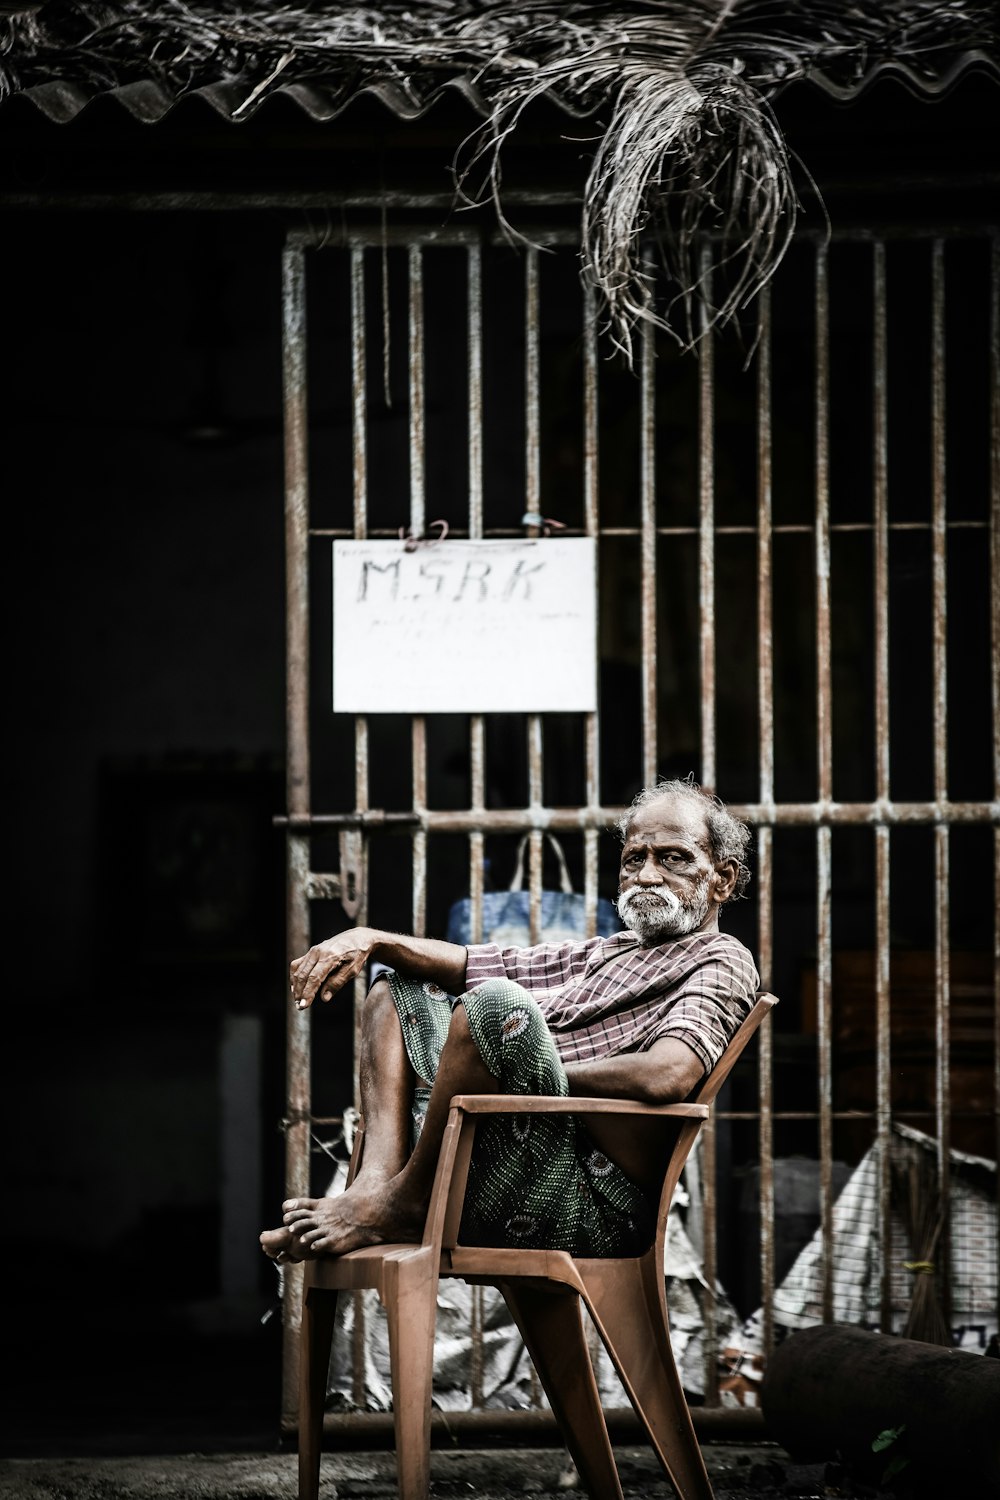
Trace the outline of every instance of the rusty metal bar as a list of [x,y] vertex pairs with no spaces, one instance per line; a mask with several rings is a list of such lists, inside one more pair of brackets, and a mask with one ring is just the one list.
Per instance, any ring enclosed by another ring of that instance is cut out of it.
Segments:
[[[527,517],[538,517],[541,506],[540,479],[539,333],[539,269],[537,248],[530,246],[525,255],[525,491]],[[540,942],[542,923],[543,836],[540,828],[533,827],[529,835],[529,943]],[[543,799],[543,768],[542,721],[539,713],[527,716],[527,740],[529,788],[528,799],[533,813],[541,810]],[[541,1405],[541,1386],[535,1367],[531,1363],[530,1398],[532,1408]],[[526,535],[539,536],[540,528],[536,520],[526,521]]]
[[[469,244],[467,251],[467,325],[468,443],[469,537],[480,540],[483,535],[483,393],[482,338],[483,303],[482,294],[482,257],[480,243]],[[472,939],[478,943],[483,937],[484,834],[479,826],[469,833],[469,872]],[[480,818],[485,810],[485,729],[483,715],[472,715],[470,723],[470,799],[472,813]],[[481,1404],[481,1362],[479,1399]]]
[[[714,336],[704,323],[698,348],[699,518],[699,623],[701,782],[708,791],[716,790],[715,717],[714,506]],[[713,1113],[706,1122],[702,1134],[703,1194],[704,1356],[705,1401],[712,1406],[718,1402],[718,1329],[715,1291],[717,1278],[717,1122]],[[712,265],[710,247],[704,243],[698,257],[702,294],[707,302],[711,297]]]
[[[1000,803],[1000,240],[994,238],[991,247],[990,392],[990,448],[991,497],[990,520],[992,671],[991,680],[993,719],[994,795]],[[994,835],[994,1068],[995,1158],[1000,1164],[1000,829]],[[1000,1210],[1000,1172],[997,1174],[997,1203]],[[1000,1284],[1000,1237],[998,1237],[998,1284]]]
[[[943,241],[934,241],[931,254],[931,313],[932,321],[931,396],[933,680],[933,744],[934,794],[937,801],[947,798],[947,637],[946,540],[945,319],[945,270]],[[938,1158],[938,1184],[944,1215],[938,1257],[944,1268],[939,1281],[946,1317],[949,1300],[948,1262],[950,1165],[950,995],[949,832],[947,824],[935,827],[935,1027],[936,1075],[935,1098]]]
[[[271,821],[296,833],[311,828],[336,828],[357,826],[394,828],[405,831],[419,825],[434,833],[467,833],[481,827],[487,832],[504,833],[526,832],[536,828],[564,831],[611,828],[624,810],[624,806],[601,806],[594,808],[487,809],[481,817],[465,810],[427,810],[419,812],[396,812],[374,809],[366,814],[353,813],[276,816]],[[937,824],[1000,825],[1000,800],[991,802],[847,803],[729,803],[731,814],[751,824],[776,827],[897,826],[933,826]]]
[[[886,305],[886,258],[884,242],[873,245],[873,544],[875,680],[875,781],[878,801],[890,801],[889,710],[889,606],[888,463]],[[891,1130],[890,892],[890,829],[882,826],[875,829],[875,927],[876,1081],[877,1233],[880,1311],[879,1322],[882,1331],[892,1331],[891,1284],[892,1245],[890,1148]]]
[[[757,548],[758,734],[759,799],[762,804],[774,805],[774,752],[772,479],[771,292],[766,286],[759,299],[760,335],[757,352]],[[759,1245],[764,1354],[768,1355],[774,1344],[773,1294],[775,1282],[773,1092],[773,1035],[769,1017],[758,1035],[759,1183]],[[769,991],[773,982],[773,838],[770,826],[758,828],[758,966],[762,990]]]
[[[945,526],[948,531],[989,531],[989,521],[970,519],[948,519]],[[863,533],[872,532],[872,522],[830,522],[829,534]],[[773,535],[814,535],[814,523],[806,524],[779,523],[772,526]],[[700,536],[700,526],[656,526],[657,537]],[[716,536],[756,536],[756,525],[717,525],[714,529]],[[889,533],[931,531],[931,522],[892,521],[888,527]],[[641,527],[601,527],[598,533],[602,537],[641,537]],[[348,538],[353,535],[351,527],[334,528],[311,528],[311,537]],[[511,537],[524,535],[523,528],[487,528],[483,534],[488,537]],[[369,535],[373,538],[396,539],[399,528],[370,528]],[[569,537],[587,535],[584,529],[567,526],[562,534]],[[449,530],[449,537],[459,538],[468,537],[468,531],[457,526]]]
[[[301,243],[305,248],[328,249],[349,247],[357,244],[365,247],[376,246],[451,248],[465,246],[476,240],[491,246],[509,248],[510,236],[498,230],[483,235],[478,230],[444,225],[388,224],[383,231],[381,224],[370,224],[354,226],[330,226],[318,231],[292,230],[289,234],[289,243]],[[532,229],[533,243],[525,253],[538,247],[579,246],[579,230],[572,228],[563,228],[549,224]],[[380,205],[374,205],[374,212],[378,212]]]
[[[364,249],[355,246],[350,252],[350,273],[352,380],[353,538],[363,541],[367,536],[367,347],[365,313],[365,284]],[[369,782],[368,726],[366,717],[357,716],[355,720],[355,808],[363,816],[369,811]],[[359,974],[353,986],[354,1038],[354,1100],[356,1108],[360,1108],[360,1080],[359,1076],[361,1016],[366,990],[366,977]],[[368,886],[366,869],[358,869],[361,900],[357,916],[358,923],[363,926],[368,920]],[[367,847],[365,843],[362,859],[367,863]]]
[[[540,468],[539,269],[537,248],[531,246],[525,254],[525,491],[526,517],[538,517],[541,508]],[[540,940],[541,928],[543,842],[541,829],[533,826],[529,836],[529,942],[536,943]],[[527,746],[529,773],[529,804],[533,811],[541,809],[543,800],[542,720],[539,714],[529,714],[527,718]],[[534,537],[541,533],[536,520],[525,520],[526,534]]]
[[[310,810],[309,710],[309,648],[308,631],[309,579],[308,404],[306,374],[306,271],[303,251],[285,248],[282,258],[282,329],[285,485],[287,748],[286,794],[289,817],[308,817]],[[309,1192],[310,1031],[308,1014],[299,1012],[286,1002],[286,1080],[285,1189],[291,1195]],[[287,946],[289,959],[303,953],[310,944],[310,914],[307,887],[310,860],[308,834],[291,835],[287,851]],[[283,1269],[282,1312],[283,1327],[282,1418],[298,1411],[298,1342],[301,1323],[302,1276],[298,1266]]]
[[[542,875],[543,853],[543,833],[541,827],[536,824],[529,833],[530,874],[529,891],[529,941],[533,944],[541,940]],[[532,714],[527,717],[529,798],[533,812],[540,813],[542,808],[543,769],[543,735],[541,714]]]
[[640,335],[640,497],[641,519],[640,564],[641,590],[641,705],[643,745],[642,776],[643,786],[649,786],[656,782],[658,767],[657,676],[657,557],[655,461],[655,332],[648,323],[643,323]]
[[[585,535],[595,538],[595,548],[599,548],[599,404],[597,302],[595,289],[585,285],[583,289],[583,494]],[[585,934],[589,939],[597,933],[599,865],[598,829],[589,826],[584,833],[584,870]],[[596,808],[600,800],[600,704],[598,710],[585,716],[585,803],[590,810]],[[591,1363],[596,1376],[599,1372],[604,1351],[600,1336],[593,1322],[588,1317],[587,1334]],[[600,559],[597,555],[594,585],[599,618],[600,584]],[[598,643],[598,660],[594,664],[595,672],[599,670],[600,648]]]
[[[364,248],[355,245],[350,252],[352,374],[353,538],[364,541],[368,535],[367,512],[368,490],[367,446],[367,338],[366,333]],[[367,1311],[363,1293],[355,1291],[353,1298],[352,1347],[352,1395],[356,1405],[363,1406],[365,1399],[365,1350],[367,1338]],[[369,811],[369,735],[367,717],[355,717],[355,808],[362,816]],[[353,1049],[352,1072],[354,1106],[361,1112],[360,1068],[362,1019],[367,987],[367,974],[361,973],[353,982]],[[368,841],[362,827],[356,835],[358,906],[355,922],[363,927],[369,920]]]
[[[795,233],[797,243],[825,248],[830,243],[869,244],[876,240],[900,239],[925,242],[959,236],[965,239],[990,238],[996,233],[995,225],[973,227],[944,222],[922,224],[918,226],[870,222],[867,226],[827,225],[813,230],[801,228]],[[376,217],[383,208],[454,207],[454,198],[440,194],[380,193],[376,201],[361,195],[329,193],[273,195],[272,204],[365,209]],[[479,231],[456,224],[427,223],[386,225],[387,243],[450,245],[466,243],[479,236],[485,243],[507,249],[511,243],[509,233],[497,228],[480,237]],[[383,243],[382,226],[370,220],[364,224],[351,225],[328,223],[311,228],[299,227],[289,230],[288,244],[307,249],[341,248],[357,240],[369,246]],[[579,246],[579,226],[548,223],[531,226],[532,243]],[[530,206],[579,204],[579,195],[517,193],[504,187],[505,202]],[[0,194],[0,204],[12,204],[15,194]],[[73,195],[60,195],[59,203],[74,204]],[[115,196],[114,202],[127,201],[127,195]],[[94,202],[101,195],[90,195]]]
[[[819,800],[832,800],[832,783],[829,486],[829,295],[827,251],[822,245],[816,251],[815,272],[815,538],[817,711],[817,770]],[[831,876],[832,841],[829,826],[817,829],[817,1038],[818,1062],[821,1236],[822,1240],[821,1297],[824,1321],[830,1321],[833,1315],[832,1214],[832,1058],[831,1053],[832,919]]]
[[422,250],[419,245],[410,243],[408,256],[409,408],[410,520],[411,533],[416,537],[423,537],[425,530],[425,414],[424,353],[425,341]]
[[366,388],[367,368],[367,348],[365,314],[365,277],[363,248],[354,247],[350,257],[352,360],[352,447],[353,471],[353,538],[362,541],[367,538],[367,414]]
[[[596,294],[592,288],[585,286],[583,296],[584,401],[583,420],[583,449],[584,521],[586,534],[596,539],[599,534],[599,399]],[[598,830],[589,826],[584,833],[585,932],[589,938],[597,933],[599,863]],[[585,721],[585,799],[588,809],[595,809],[600,802],[599,707],[597,712],[587,713]],[[595,579],[595,589],[598,602],[600,597],[600,563],[598,558]],[[598,661],[594,665],[598,670],[600,653],[598,646]]]
[[468,479],[469,500],[468,505],[469,536],[475,540],[483,537],[483,325],[482,264],[481,248],[478,240],[467,247],[467,375],[468,397],[467,405]]
[[[483,535],[483,479],[482,254],[478,241],[467,248],[467,322],[468,524],[470,539],[481,539]],[[483,1287],[471,1286],[470,1323],[470,1399],[473,1410],[483,1407],[484,1350],[483,1345]],[[469,833],[469,876],[471,931],[473,941],[480,942],[483,936],[483,911],[485,839],[481,828]],[[474,813],[481,814],[485,809],[485,722],[482,714],[470,716],[470,805]]]
[[[410,499],[410,534],[422,538],[426,528],[425,503],[425,420],[424,357],[425,341],[422,250],[420,245],[410,242],[408,253],[408,356]],[[421,824],[413,833],[412,854],[412,931],[415,936],[424,936],[426,929],[427,828]],[[426,719],[421,715],[414,715],[411,728],[412,786],[412,808],[419,814],[427,809],[427,752]]]
[[[716,752],[715,570],[714,533],[715,470],[714,465],[714,338],[705,326],[698,349],[699,393],[699,598],[701,770],[702,785],[709,791],[715,791],[717,779]],[[712,263],[710,246],[705,243],[700,252],[700,282],[704,299],[710,301],[712,289]]]
[[[431,1411],[431,1443],[454,1450],[456,1439],[471,1446],[492,1444],[498,1438],[509,1444],[526,1439],[534,1446],[561,1443],[561,1434],[552,1410],[519,1408],[478,1411]],[[696,1434],[701,1441],[728,1441],[755,1443],[765,1438],[764,1414],[757,1408],[694,1406],[690,1414]],[[325,1413],[323,1423],[324,1437],[329,1437],[337,1448],[391,1448],[396,1440],[392,1414],[380,1412]],[[645,1442],[647,1437],[632,1406],[607,1408],[604,1413],[610,1436],[615,1443]],[[286,1434],[295,1428],[285,1426]]]

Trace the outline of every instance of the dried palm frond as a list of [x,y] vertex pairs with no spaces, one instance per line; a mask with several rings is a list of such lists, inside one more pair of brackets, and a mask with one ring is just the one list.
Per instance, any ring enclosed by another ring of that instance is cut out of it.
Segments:
[[[668,328],[686,345],[746,307],[778,266],[795,226],[797,208],[789,156],[770,102],[790,80],[820,74],[839,86],[854,86],[889,60],[918,80],[941,79],[957,58],[974,50],[987,61],[1000,51],[995,6],[982,0],[648,0],[615,4],[584,0],[390,0],[377,6],[316,0],[273,7],[247,0],[90,3],[59,0],[0,21],[0,97],[59,78],[104,91],[146,78],[175,96],[219,81],[246,86],[233,118],[245,118],[270,94],[296,82],[319,83],[341,103],[366,86],[387,86],[416,109],[427,105],[447,82],[461,78],[475,90],[487,118],[455,166],[459,191],[478,201],[473,168],[481,166],[505,227],[500,175],[502,148],[534,99],[550,94],[583,115],[610,109],[610,119],[598,142],[584,195],[581,270],[603,299],[614,335],[628,353],[635,325],[645,320]],[[655,292],[665,277],[667,300]]]

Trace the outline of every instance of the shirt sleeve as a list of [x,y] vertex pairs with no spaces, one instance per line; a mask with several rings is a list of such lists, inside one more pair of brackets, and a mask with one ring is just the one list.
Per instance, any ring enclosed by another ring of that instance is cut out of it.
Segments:
[[751,1009],[759,983],[758,975],[748,952],[740,944],[727,944],[709,955],[688,974],[674,995],[661,1023],[653,1029],[644,1043],[643,1051],[655,1042],[667,1037],[679,1039],[687,1044],[701,1060],[707,1074],[713,1069],[734,1034]]
[[466,976],[466,988],[471,991],[489,979],[510,977],[504,965],[503,953],[498,945],[491,943],[467,945]]

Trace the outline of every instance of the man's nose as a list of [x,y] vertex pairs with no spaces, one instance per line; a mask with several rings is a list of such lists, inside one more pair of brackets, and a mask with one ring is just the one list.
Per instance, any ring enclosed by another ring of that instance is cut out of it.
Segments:
[[637,880],[644,884],[660,884],[663,880],[662,872],[651,858],[646,860],[637,874]]

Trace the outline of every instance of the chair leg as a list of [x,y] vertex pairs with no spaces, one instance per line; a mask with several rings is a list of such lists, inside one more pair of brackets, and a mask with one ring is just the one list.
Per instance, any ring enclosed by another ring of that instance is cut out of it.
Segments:
[[500,1283],[502,1293],[523,1338],[583,1484],[593,1500],[621,1500],[622,1489],[592,1367],[582,1319],[580,1299],[576,1292],[529,1288],[513,1280]]
[[329,1365],[337,1301],[337,1291],[308,1287],[304,1291],[300,1339],[299,1435],[298,1450],[299,1500],[317,1500],[319,1488],[322,1435]]
[[713,1493],[673,1355],[665,1318],[665,1305],[655,1285],[653,1268],[641,1261],[616,1262],[613,1278],[580,1265],[590,1309],[633,1405],[680,1500],[713,1500]]
[[428,1500],[430,1480],[430,1421],[436,1306],[440,1259],[433,1247],[424,1247],[386,1258],[382,1291],[387,1316],[392,1378],[394,1420],[400,1500]]

